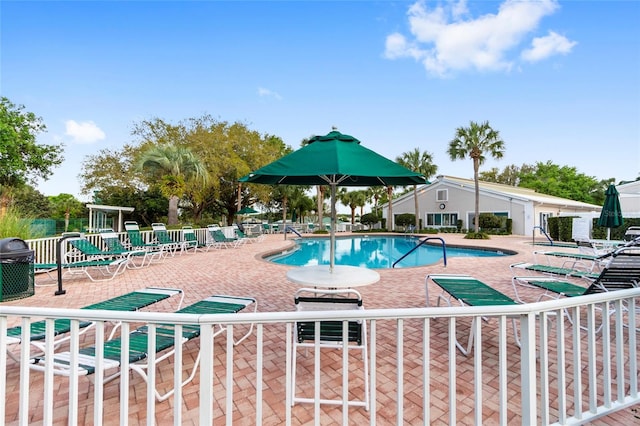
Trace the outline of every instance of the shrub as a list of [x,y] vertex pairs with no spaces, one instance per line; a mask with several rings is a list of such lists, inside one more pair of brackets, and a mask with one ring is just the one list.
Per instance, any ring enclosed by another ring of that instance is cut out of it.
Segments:
[[0,238],[14,237],[26,240],[34,237],[29,226],[31,221],[21,216],[21,212],[15,207],[6,207],[4,210],[0,208]]
[[415,223],[415,215],[413,214],[408,213],[404,213],[395,216],[395,223],[397,226],[401,226],[406,227],[410,225],[414,225]]
[[490,239],[489,235],[483,232],[468,232],[465,236],[464,238],[467,239]]

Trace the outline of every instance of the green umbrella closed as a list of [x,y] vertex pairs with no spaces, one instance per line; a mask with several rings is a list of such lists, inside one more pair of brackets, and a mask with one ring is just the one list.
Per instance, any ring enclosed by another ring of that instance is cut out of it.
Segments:
[[343,134],[337,131],[333,131],[324,136],[315,136],[303,147],[241,178],[240,182],[268,184],[303,185],[329,185],[331,192],[330,270],[333,270],[335,245],[336,201],[336,186],[401,186],[428,183],[424,176],[414,172],[362,146],[358,140],[352,136]]
[[619,200],[619,194],[614,184],[611,184],[605,192],[606,197],[604,203],[600,216],[597,222],[599,226],[607,227],[607,239],[610,239],[610,232],[611,228],[616,228],[622,226],[624,222]]

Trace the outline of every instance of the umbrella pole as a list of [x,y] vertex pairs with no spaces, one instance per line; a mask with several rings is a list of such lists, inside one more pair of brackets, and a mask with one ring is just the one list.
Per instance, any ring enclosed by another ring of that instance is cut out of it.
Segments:
[[336,184],[330,184],[331,204],[331,211],[330,242],[330,273],[332,273],[334,268],[335,258],[335,239],[336,217]]

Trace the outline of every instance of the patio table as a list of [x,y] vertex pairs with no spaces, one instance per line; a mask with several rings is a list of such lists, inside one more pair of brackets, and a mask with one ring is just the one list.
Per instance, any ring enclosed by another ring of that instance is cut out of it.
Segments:
[[299,267],[289,270],[286,275],[288,279],[293,282],[305,286],[312,286],[317,288],[338,289],[364,286],[376,283],[380,280],[380,276],[376,271],[369,269],[360,267],[343,265],[334,265],[332,273],[327,265],[315,265]]

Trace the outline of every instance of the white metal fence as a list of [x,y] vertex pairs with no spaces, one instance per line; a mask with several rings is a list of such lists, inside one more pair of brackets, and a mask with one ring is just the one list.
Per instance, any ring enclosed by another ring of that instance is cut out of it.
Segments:
[[[640,288],[515,306],[389,309],[340,312],[341,320],[368,320],[371,409],[313,405],[310,416],[318,425],[322,419],[348,423],[447,424],[581,424],[640,402],[638,390],[638,304]],[[149,338],[149,361],[151,365],[146,382],[124,373],[114,385],[105,384],[101,374],[94,374],[92,384],[74,372],[83,361],[71,356],[69,378],[54,377],[52,365],[45,361],[42,372],[30,369],[31,351],[28,344],[13,344],[0,338],[0,422],[24,424],[130,423],[133,415],[141,415],[149,425],[158,423],[233,424],[241,418],[254,424],[295,424],[302,421],[291,404],[292,333],[296,321],[335,319],[335,312],[277,312],[206,315],[101,311],[0,306],[0,336],[5,336],[8,325],[22,325],[22,341],[29,341],[31,320],[47,318],[47,343],[44,360],[56,350],[52,345],[54,319],[69,318],[72,324],[68,349],[73,355],[79,348],[94,344],[100,349],[110,322],[122,321],[122,346],[127,353],[129,330],[146,323],[152,337],[158,324],[176,324],[175,333],[181,337],[184,325],[199,324],[201,333],[197,344],[178,344],[171,362],[156,362],[155,339]],[[469,324],[473,318],[474,352],[466,358],[456,350],[455,336],[469,333]],[[201,360],[196,383],[182,388],[183,372],[191,367],[197,354]],[[176,388],[171,403],[157,403],[153,394],[157,384]],[[255,336],[234,347],[232,336],[250,323],[256,324]],[[80,335],[79,321],[96,321],[95,331]],[[507,324],[515,317],[521,346],[516,345]],[[230,325],[225,333],[214,337],[215,327],[220,324]],[[98,369],[105,364],[103,352],[96,350]],[[342,378],[325,386],[340,388]],[[144,410],[130,401],[147,401]],[[121,358],[121,368],[126,371],[129,359]],[[10,350],[21,362],[6,356]]]
[[[60,237],[52,237],[29,240],[25,240],[30,249],[35,252],[36,263],[49,264],[56,263],[57,247],[57,243]],[[102,247],[101,239],[99,234],[83,234],[83,236],[97,246]],[[181,229],[171,229],[167,231],[173,240],[180,241],[184,241]],[[194,230],[198,239],[201,243],[205,243],[207,240],[206,234],[207,228],[199,228]],[[140,232],[145,242],[154,242],[153,231],[149,230],[145,230]],[[227,227],[221,227],[226,236],[234,236],[233,227],[229,226]],[[122,232],[117,234],[125,246],[129,244],[126,232]],[[62,256],[64,257],[65,244],[62,244]]]

